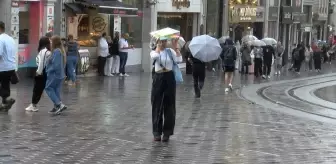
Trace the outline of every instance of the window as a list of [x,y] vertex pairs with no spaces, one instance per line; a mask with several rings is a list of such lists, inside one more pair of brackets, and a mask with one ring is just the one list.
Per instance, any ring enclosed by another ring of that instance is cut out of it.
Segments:
[[[141,48],[142,46],[142,17],[121,17],[121,33],[128,33],[130,37],[129,38],[128,42],[133,45],[137,48]],[[142,0],[123,0],[122,2],[124,3],[132,6],[138,8],[138,10],[142,10],[143,6],[143,4]]]
[[219,23],[218,10],[219,2],[216,0],[208,0],[207,5],[206,25],[206,34],[210,35],[211,36],[217,37],[218,33],[218,21]]
[[20,11],[19,14],[19,44],[29,44],[29,29],[30,25],[29,21],[30,21],[29,17],[29,12],[27,11]]

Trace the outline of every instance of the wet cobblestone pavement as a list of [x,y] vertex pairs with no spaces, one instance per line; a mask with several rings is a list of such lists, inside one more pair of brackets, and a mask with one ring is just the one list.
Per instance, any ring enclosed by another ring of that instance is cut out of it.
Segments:
[[[48,112],[51,105],[50,99],[44,96],[39,107],[40,111],[36,113],[28,113],[23,110],[30,102],[32,82],[23,82],[13,88],[12,96],[18,100],[9,113],[0,113],[0,163],[46,163],[50,164],[63,163],[77,163],[132,164],[136,163],[143,164],[261,164],[277,163],[292,164],[328,163],[332,164],[336,163],[336,143],[335,124],[297,116],[269,109],[278,106],[274,104],[266,107],[251,103],[240,96],[240,89],[270,83],[254,84],[265,81],[253,81],[253,77],[237,76],[236,81],[241,80],[232,94],[224,95],[223,79],[209,72],[203,94],[202,100],[195,100],[192,90],[191,76],[186,76],[184,84],[178,87],[177,96],[177,113],[175,133],[168,144],[152,142],[151,125],[151,109],[149,100],[151,83],[149,75],[144,74],[123,78],[112,77],[108,78],[93,77],[89,78],[82,78],[80,83],[76,88],[65,86],[63,94],[64,102],[71,108],[60,116],[50,116]],[[297,78],[296,75],[288,74],[287,76],[272,79],[276,81]],[[274,92],[268,95],[277,96]],[[304,73],[301,77],[309,76]]]

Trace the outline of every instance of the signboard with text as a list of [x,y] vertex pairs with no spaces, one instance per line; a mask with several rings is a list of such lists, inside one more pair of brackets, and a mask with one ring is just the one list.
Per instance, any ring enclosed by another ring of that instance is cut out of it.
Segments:
[[231,8],[230,6],[229,17],[229,22],[233,23],[244,22],[255,22],[257,18],[258,14],[259,15],[257,11],[257,7],[243,6],[232,6]]

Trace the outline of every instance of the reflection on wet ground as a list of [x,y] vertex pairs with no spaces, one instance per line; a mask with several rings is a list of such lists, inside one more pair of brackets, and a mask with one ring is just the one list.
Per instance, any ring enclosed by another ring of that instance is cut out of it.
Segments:
[[[336,163],[334,125],[303,119],[277,112],[252,104],[241,99],[235,92],[225,95],[221,77],[208,73],[202,100],[195,100],[192,90],[192,80],[190,76],[185,76],[185,84],[178,86],[176,128],[175,134],[170,143],[153,143],[151,131],[151,108],[149,99],[150,93],[151,81],[148,74],[135,75],[125,78],[103,78],[99,77],[83,78],[77,87],[64,86],[63,96],[64,102],[70,109],[60,116],[52,117],[47,113],[52,104],[45,95],[41,101],[40,111],[36,113],[28,113],[24,111],[30,100],[32,85],[31,81],[23,82],[13,88],[12,96],[18,100],[10,112],[0,114],[0,163],[102,163],[129,164],[138,163],[149,164],[153,163],[182,164],[208,164],[230,163],[234,164],[249,163],[253,164],[286,163]],[[243,80],[234,86],[235,91],[244,85],[260,82],[253,80],[253,76],[236,76],[236,81]],[[284,79],[294,78],[298,75],[288,74]]]

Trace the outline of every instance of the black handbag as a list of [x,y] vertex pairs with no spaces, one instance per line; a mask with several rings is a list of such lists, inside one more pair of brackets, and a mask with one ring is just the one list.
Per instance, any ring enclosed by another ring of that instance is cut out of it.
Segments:
[[11,84],[15,84],[19,83],[19,78],[17,72],[16,71],[12,74],[11,79]]

